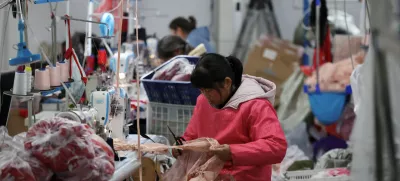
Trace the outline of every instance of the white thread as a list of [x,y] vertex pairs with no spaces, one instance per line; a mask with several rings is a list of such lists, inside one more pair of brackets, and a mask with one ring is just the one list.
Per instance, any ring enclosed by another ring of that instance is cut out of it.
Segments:
[[13,94],[20,95],[27,95],[27,77],[25,72],[15,72],[14,82],[13,87]]
[[49,90],[50,88],[50,74],[48,69],[41,70],[37,69],[35,71],[34,88],[37,90]]

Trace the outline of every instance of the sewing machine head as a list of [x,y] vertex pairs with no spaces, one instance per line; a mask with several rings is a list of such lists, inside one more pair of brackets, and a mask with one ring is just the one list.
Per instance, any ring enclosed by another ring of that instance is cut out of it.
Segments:
[[118,92],[113,86],[106,91],[97,91],[93,92],[90,98],[90,102],[93,107],[97,109],[98,113],[96,117],[97,120],[100,120],[101,125],[105,127],[105,129],[112,132],[112,136],[118,138],[122,139],[126,137],[129,133],[129,129],[127,124],[130,118],[130,102],[124,89],[119,88]]

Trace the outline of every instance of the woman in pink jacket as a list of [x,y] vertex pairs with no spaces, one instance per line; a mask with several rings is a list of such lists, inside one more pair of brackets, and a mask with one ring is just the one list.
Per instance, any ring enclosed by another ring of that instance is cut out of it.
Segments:
[[271,165],[280,163],[286,154],[287,144],[284,133],[281,127],[275,111],[273,107],[274,98],[276,90],[276,85],[272,82],[262,78],[246,75],[242,75],[243,71],[242,63],[236,58],[231,56],[225,57],[218,54],[207,54],[201,57],[192,74],[191,79],[192,85],[201,90],[201,94],[198,98],[192,118],[183,136],[184,139],[191,140],[203,137],[208,137],[216,139],[224,147],[213,151],[219,158],[227,162],[222,172],[224,174],[232,174],[237,181],[270,181],[272,172]]

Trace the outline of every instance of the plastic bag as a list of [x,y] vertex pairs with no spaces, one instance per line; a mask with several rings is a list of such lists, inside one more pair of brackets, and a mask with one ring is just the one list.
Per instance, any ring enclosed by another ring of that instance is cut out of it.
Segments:
[[273,170],[272,171],[271,180],[274,181],[280,181],[285,179],[282,176],[288,169],[291,165],[297,161],[305,160],[309,160],[309,157],[306,156],[302,150],[300,150],[298,146],[294,145],[291,146],[287,148],[286,154],[284,158],[280,164],[276,164],[272,166]]
[[163,67],[157,70],[154,75],[152,79],[153,80],[163,80],[182,81],[188,81],[190,80],[190,76],[194,68],[194,65],[191,65],[188,59],[184,58],[178,58],[173,60]]
[[330,169],[322,171],[318,173],[311,177],[311,179],[320,179],[324,178],[341,177],[346,177],[350,176],[350,171],[348,169],[344,168],[336,168],[334,169]]
[[361,90],[363,89],[363,85],[361,76],[360,75],[363,68],[363,67],[362,63],[361,65],[358,65],[353,71],[351,75],[350,80],[352,91],[352,95],[354,103],[354,112],[358,113],[357,112],[357,111],[360,105]]
[[353,104],[349,103],[345,106],[345,107],[341,116],[339,120],[338,121],[337,128],[337,132],[341,137],[342,138],[347,141],[350,139],[350,136],[353,129],[355,119],[356,115],[355,117],[354,107]]
[[322,156],[319,158],[316,164],[314,169],[318,169],[335,168],[347,167],[351,162],[352,160],[352,153],[347,149],[334,149],[327,152]]
[[26,151],[24,150],[23,141],[21,135],[18,135],[13,138],[8,135],[6,130],[3,126],[0,129],[0,180],[7,181],[45,181],[49,180],[53,174],[49,169],[44,166],[41,162],[32,156]]
[[25,149],[30,151],[38,159],[55,173],[57,177],[63,180],[94,180],[105,181],[110,179],[114,171],[114,156],[110,147],[101,138],[94,134],[94,131],[87,125],[65,119],[64,118],[54,117],[54,118],[43,120],[32,126],[27,132],[25,144]]

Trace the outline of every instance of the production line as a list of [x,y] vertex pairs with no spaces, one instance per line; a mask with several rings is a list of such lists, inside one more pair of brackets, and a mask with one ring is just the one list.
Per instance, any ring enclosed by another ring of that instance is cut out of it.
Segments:
[[[398,141],[397,86],[400,67],[397,60],[400,34],[400,0],[365,0],[353,1],[327,0],[306,0],[285,2],[269,0],[237,0],[197,2],[186,0],[157,1],[121,0],[0,0],[0,25],[0,58],[0,181],[121,181],[126,180],[143,181],[236,181],[397,181],[399,177]],[[82,7],[84,16],[75,10]],[[191,13],[179,9],[177,3]]]

